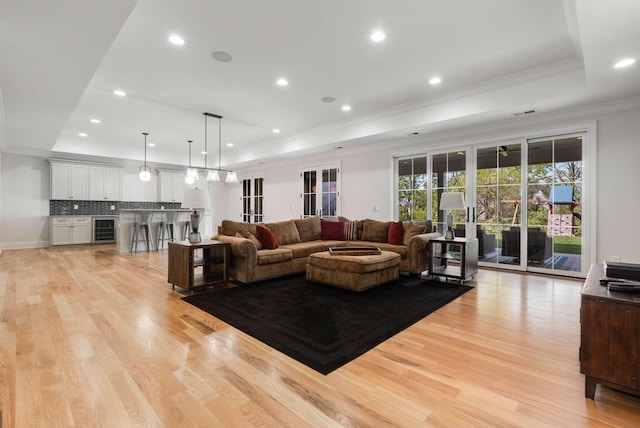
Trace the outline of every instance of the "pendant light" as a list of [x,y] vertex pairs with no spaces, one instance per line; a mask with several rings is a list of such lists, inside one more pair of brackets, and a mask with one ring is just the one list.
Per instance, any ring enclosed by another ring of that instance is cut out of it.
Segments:
[[144,132],[143,131],[144,139],[144,165],[139,168],[139,179],[142,181],[146,182],[150,180],[151,178],[151,171],[150,167],[147,166],[147,137],[148,133]]
[[[206,112],[202,114],[205,116],[205,152],[207,145],[207,117],[216,117],[219,121],[218,149],[218,168],[214,169],[209,169],[206,176],[207,181],[220,181],[220,177],[219,173],[223,171],[227,172],[225,183],[238,183],[237,175],[234,171],[222,170],[221,167],[221,148],[222,144],[221,137],[221,121],[223,117],[219,115],[214,114]],[[206,156],[205,158],[205,169],[206,167]]]
[[188,140],[189,146],[189,165],[186,172],[185,177],[185,183],[188,184],[192,184],[197,180],[199,180],[199,176],[198,171],[197,169],[192,167],[191,164],[191,146],[193,142],[192,140]]
[[[220,166],[220,138],[219,140],[219,158],[218,156],[219,163],[218,170],[212,169],[208,169],[206,179],[208,181],[214,181],[219,182],[220,180],[219,172]],[[221,122],[222,116],[217,115],[205,112],[203,114],[205,118],[205,153],[206,151],[205,158],[205,169],[207,169],[207,157],[208,153],[207,146],[207,127],[208,117],[217,117]],[[220,125],[219,127],[219,138],[220,136]]]

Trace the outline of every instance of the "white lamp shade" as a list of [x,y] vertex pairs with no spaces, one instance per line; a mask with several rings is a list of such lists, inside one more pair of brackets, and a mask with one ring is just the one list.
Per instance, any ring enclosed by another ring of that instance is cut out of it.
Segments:
[[184,195],[182,203],[182,208],[199,209],[209,209],[210,205],[209,196],[207,189],[199,189],[186,189]]
[[227,174],[225,182],[228,183],[238,183],[238,179],[237,174],[233,171],[231,171],[227,173]]
[[220,177],[218,171],[216,170],[209,170],[207,174],[206,179],[208,181],[214,181],[218,182],[220,181]]
[[442,210],[450,210],[465,209],[464,193],[458,192],[446,192],[441,194],[439,209]]

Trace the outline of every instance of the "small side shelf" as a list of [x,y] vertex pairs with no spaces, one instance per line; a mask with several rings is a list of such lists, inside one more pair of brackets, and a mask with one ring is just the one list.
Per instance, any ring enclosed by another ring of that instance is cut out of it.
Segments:
[[461,283],[472,278],[478,271],[478,238],[456,238],[449,240],[441,237],[429,240],[429,246],[430,253],[428,274],[431,276],[438,276],[458,279]]
[[176,285],[192,292],[194,288],[210,286],[227,281],[228,259],[231,245],[220,241],[208,240],[196,243],[191,243],[187,241],[169,242],[168,280],[175,290]]

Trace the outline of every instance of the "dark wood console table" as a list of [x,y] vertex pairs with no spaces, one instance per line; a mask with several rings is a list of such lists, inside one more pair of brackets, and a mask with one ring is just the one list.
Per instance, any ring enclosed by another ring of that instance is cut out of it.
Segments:
[[580,318],[581,326],[580,369],[585,376],[585,397],[594,399],[597,383],[615,389],[640,396],[640,384],[638,380],[640,372],[640,341],[639,337],[640,321],[640,293],[633,293],[610,291],[598,282],[604,275],[603,265],[592,265],[582,290]]
[[[192,292],[194,288],[210,286],[227,281],[228,260],[230,251],[230,243],[213,240],[204,240],[193,244],[188,241],[168,242],[168,282],[172,284],[174,290],[176,285]],[[202,255],[198,258],[196,250],[202,250]]]

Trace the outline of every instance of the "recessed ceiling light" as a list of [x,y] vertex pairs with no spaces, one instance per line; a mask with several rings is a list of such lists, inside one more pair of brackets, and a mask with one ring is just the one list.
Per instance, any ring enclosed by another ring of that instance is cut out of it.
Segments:
[[232,143],[227,143],[226,146],[228,147],[232,147],[235,145]]
[[88,135],[88,134],[83,132],[79,132],[78,135],[81,137],[87,137]]
[[441,83],[441,78],[437,77],[432,77],[429,81],[430,84],[432,85],[436,85]]
[[327,103],[331,103],[336,101],[336,98],[331,96],[326,96],[321,98],[321,101]]
[[220,62],[230,62],[232,61],[232,57],[229,53],[222,51],[215,51],[211,53],[211,56],[216,60]]
[[205,155],[208,153],[206,151],[202,151],[201,154]]
[[154,147],[157,145],[154,143],[148,143],[148,147]]
[[89,122],[96,124],[98,124],[102,122],[99,119],[93,118],[89,120],[91,121]]
[[632,65],[636,62],[636,60],[631,58],[628,58],[621,60],[614,64],[614,67],[617,68],[623,68]]
[[123,97],[126,96],[126,92],[122,91],[124,90],[114,90],[113,92],[115,95]]
[[177,45],[182,45],[185,43],[181,36],[177,35],[178,34],[174,34],[170,36],[169,37],[168,39],[172,44]]
[[374,31],[371,35],[371,40],[375,42],[379,42],[383,41],[386,37],[386,36],[383,32],[379,31]]
[[288,84],[288,83],[287,79],[283,78],[279,78],[276,83],[280,86],[287,86]]
[[282,132],[278,129],[273,129],[273,133],[279,133]]
[[351,110],[351,106],[347,105],[344,105],[340,108],[344,111],[349,111]]

